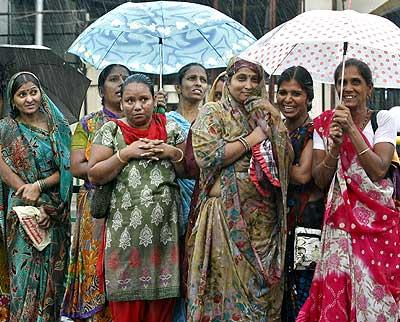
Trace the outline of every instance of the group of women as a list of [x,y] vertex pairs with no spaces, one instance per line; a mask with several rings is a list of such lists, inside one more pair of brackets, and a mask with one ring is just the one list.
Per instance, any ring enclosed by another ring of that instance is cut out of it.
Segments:
[[[399,321],[400,255],[396,250],[399,240],[399,214],[392,200],[393,184],[387,174],[394,151],[396,135],[394,121],[385,110],[374,115],[366,106],[373,87],[371,70],[359,60],[351,59],[335,71],[336,90],[343,91],[343,101],[334,109],[325,112],[313,121],[308,114],[314,96],[312,76],[301,66],[288,67],[279,78],[275,107],[267,99],[263,68],[253,63],[234,57],[222,75],[215,80],[207,103],[202,106],[208,87],[207,70],[197,62],[183,67],[179,73],[176,88],[180,102],[174,111],[166,113],[158,105],[165,105],[163,95],[155,95],[152,82],[144,74],[133,74],[123,65],[110,65],[101,72],[98,83],[103,109],[86,116],[79,122],[71,139],[68,125],[56,107],[46,95],[35,75],[25,72],[13,75],[7,91],[11,114],[0,121],[1,171],[0,216],[0,321],[58,321],[62,315],[77,321],[301,321]],[[113,183],[108,213],[105,219],[93,219],[90,207],[97,187]],[[72,175],[84,180],[78,196],[78,208],[71,249],[69,245],[69,216]],[[308,232],[322,230],[317,259],[306,265],[307,249]],[[49,234],[50,244],[39,251],[30,238],[32,228]],[[39,209],[39,214],[27,225],[16,212],[15,206]],[[377,125],[375,129],[371,121],[375,117]]]

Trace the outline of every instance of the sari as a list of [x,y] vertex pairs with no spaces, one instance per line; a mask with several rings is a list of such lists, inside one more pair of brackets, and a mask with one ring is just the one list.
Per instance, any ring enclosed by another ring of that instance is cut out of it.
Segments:
[[[233,99],[225,87],[223,100],[219,103],[208,103],[203,106],[195,123],[192,127],[193,137],[193,149],[197,160],[201,162],[199,185],[200,193],[195,213],[196,221],[187,242],[188,271],[187,284],[188,310],[188,321],[272,321],[279,320],[283,293],[283,280],[282,276],[286,235],[286,193],[288,182],[289,169],[292,159],[292,148],[278,111],[268,110],[268,105],[256,100],[246,106],[246,112],[234,109],[231,103]],[[223,161],[225,145],[251,133],[253,126],[250,119],[259,112],[264,113],[269,112],[277,116],[271,124],[272,134],[270,140],[279,174],[280,188],[270,185],[267,196],[262,195],[250,177],[249,172],[251,154],[247,153],[229,166],[223,167]],[[210,196],[210,192],[215,183],[221,192],[219,196]]]
[[[181,214],[181,218],[179,221],[180,225],[179,229],[181,238],[184,238],[187,228],[191,202],[196,180],[177,178],[177,182],[179,186],[182,209]],[[191,125],[182,115],[175,111],[171,111],[166,114],[167,119],[175,121],[181,128],[185,136],[185,140],[187,139],[188,135]],[[173,322],[185,322],[186,320],[185,303],[183,298],[179,298],[176,303],[174,313]]]
[[[400,317],[399,305],[400,289],[400,255],[398,249],[400,243],[399,232],[399,213],[396,209],[392,198],[393,184],[390,179],[385,178],[373,183],[359,163],[356,152],[348,136],[345,134],[340,151],[337,170],[329,189],[325,213],[321,244],[322,248],[321,259],[316,268],[310,291],[310,295],[300,312],[296,321],[398,321]],[[314,120],[315,128],[319,136],[326,142],[329,135],[329,127],[334,115],[333,111],[327,111]],[[372,148],[368,141],[360,129],[365,142]]]
[[[62,315],[72,318],[76,321],[92,317],[93,322],[112,322],[111,315],[106,303],[104,288],[97,274],[97,268],[99,253],[101,248],[104,225],[104,219],[94,219],[91,215],[90,210],[93,193],[93,187],[89,181],[85,181],[79,191],[77,198],[77,215],[74,230],[74,238],[72,242],[66,287],[62,310]],[[86,160],[89,160],[91,148],[96,133],[106,122],[119,117],[104,107],[101,111],[94,112],[82,118],[79,123],[72,138],[72,142],[71,149],[84,149]]]
[[[3,192],[7,189],[9,193],[0,195],[0,209],[1,227],[3,227],[7,254],[10,289],[10,321],[45,322],[56,321],[60,319],[60,309],[64,291],[64,280],[68,262],[69,243],[70,237],[69,211],[72,188],[72,177],[69,170],[70,129],[68,124],[57,108],[41,89],[42,99],[40,108],[48,117],[48,131],[18,122],[13,115],[0,120],[0,140],[2,156],[5,162],[24,182],[31,183],[47,177],[56,171],[60,171],[60,181],[59,186],[47,189],[40,194],[39,203],[46,208],[52,222],[49,232],[51,243],[42,252],[36,249],[22,227],[13,207],[26,205],[19,197],[15,196],[14,191],[1,181]],[[20,73],[13,76],[8,85],[7,92],[9,98],[13,82]]]

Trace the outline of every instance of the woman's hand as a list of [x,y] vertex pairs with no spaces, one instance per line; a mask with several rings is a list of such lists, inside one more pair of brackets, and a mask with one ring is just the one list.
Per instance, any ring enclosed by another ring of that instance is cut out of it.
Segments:
[[143,139],[137,141],[133,142],[128,146],[120,150],[120,155],[122,159],[127,161],[127,162],[132,159],[152,159],[157,160],[155,153],[153,150],[156,146],[158,144],[158,140],[154,141]]
[[19,188],[16,192],[15,195],[21,197],[21,198],[26,204],[31,205],[35,205],[38,200],[40,196],[40,189],[39,185],[36,182],[32,184],[25,184],[20,187]]
[[50,216],[48,215],[43,207],[41,207],[39,208],[40,212],[40,215],[38,219],[37,218],[37,222],[40,228],[44,229],[48,229],[49,228],[51,223]]
[[342,144],[343,140],[343,131],[341,125],[337,122],[333,121],[330,126],[329,133],[329,140],[330,145],[339,147]]
[[340,125],[342,131],[346,132],[355,127],[355,125],[350,112],[349,107],[348,109],[345,105],[339,104],[335,109],[335,111],[332,123],[336,123]]
[[252,147],[257,144],[262,142],[268,138],[268,133],[267,135],[265,128],[264,130],[261,126],[257,126],[246,138],[250,146],[251,147]]
[[157,160],[160,159],[169,159],[173,161],[179,160],[181,158],[182,154],[181,155],[181,150],[171,145],[165,143],[161,140],[153,140],[144,138],[140,140],[145,143],[148,148],[148,153],[153,153],[153,157],[152,158]]
[[168,99],[167,92],[166,92],[161,89],[161,90],[155,93],[154,98],[154,103],[156,107],[161,107],[166,108],[167,102],[167,97]]

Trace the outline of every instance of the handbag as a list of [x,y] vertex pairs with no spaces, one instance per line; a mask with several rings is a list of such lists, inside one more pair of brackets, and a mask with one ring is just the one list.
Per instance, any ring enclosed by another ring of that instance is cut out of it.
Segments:
[[[107,183],[103,185],[95,186],[91,201],[90,208],[90,212],[92,217],[96,219],[101,219],[107,217],[110,205],[112,193],[116,183],[116,178]],[[115,137],[118,127],[117,125],[113,133],[113,137]]]
[[294,246],[294,269],[299,270],[311,270],[315,269],[316,264],[320,258],[321,252],[321,230],[312,228],[300,227],[295,227]]
[[105,218],[108,213],[111,200],[112,192],[114,188],[115,184],[115,180],[109,181],[109,183],[95,187],[92,197],[90,208],[90,212],[93,218],[98,219]]

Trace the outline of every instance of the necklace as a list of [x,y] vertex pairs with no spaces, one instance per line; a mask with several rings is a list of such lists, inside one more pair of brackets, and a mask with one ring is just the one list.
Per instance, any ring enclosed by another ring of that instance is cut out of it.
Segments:
[[300,124],[300,125],[293,127],[293,129],[289,129],[287,122],[287,119],[284,120],[285,125],[289,131],[290,132],[292,132],[297,129],[303,126],[309,119],[309,114],[307,113],[305,118],[304,119]]
[[371,110],[367,109],[367,111],[363,122],[361,126],[360,127],[361,130],[363,130],[367,124],[370,118]]

